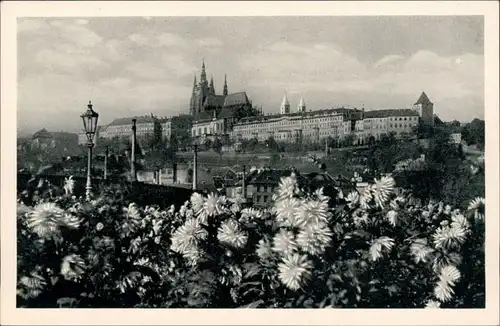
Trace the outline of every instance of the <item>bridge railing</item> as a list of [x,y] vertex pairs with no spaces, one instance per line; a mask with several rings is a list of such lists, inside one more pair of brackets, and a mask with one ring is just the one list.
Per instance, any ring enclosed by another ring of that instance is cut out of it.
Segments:
[[[193,193],[192,189],[172,186],[150,184],[139,182],[130,182],[122,178],[112,177],[106,180],[99,178],[92,179],[93,192],[97,195],[107,186],[113,186],[123,190],[126,195],[126,200],[142,205],[158,205],[164,208],[174,205],[177,207],[183,204]],[[74,196],[83,196],[85,193],[86,177],[73,176],[74,183]],[[64,186],[66,175],[47,175],[43,177],[61,192]],[[25,173],[18,173],[17,180],[17,190],[19,194],[28,188],[28,181],[33,177],[29,174]],[[36,182],[32,187],[38,186]]]

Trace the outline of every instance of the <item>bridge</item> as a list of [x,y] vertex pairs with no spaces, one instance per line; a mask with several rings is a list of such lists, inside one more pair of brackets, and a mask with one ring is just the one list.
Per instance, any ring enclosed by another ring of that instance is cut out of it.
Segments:
[[[174,204],[177,207],[181,206],[187,200],[189,200],[193,192],[191,188],[162,185],[150,184],[139,182],[131,182],[119,177],[111,177],[105,180],[101,178],[92,178],[92,184],[96,197],[102,191],[109,190],[114,188],[122,192],[126,201],[134,202],[141,205],[158,205],[163,208],[167,208]],[[17,178],[17,188],[18,196],[27,190],[29,192],[35,190],[39,183],[28,173],[18,173]],[[54,185],[55,191],[62,194],[65,180],[69,176],[63,175],[52,174],[41,177]],[[71,178],[75,181],[74,196],[85,196],[86,177],[80,176],[74,176]],[[30,180],[34,180],[29,184]]]

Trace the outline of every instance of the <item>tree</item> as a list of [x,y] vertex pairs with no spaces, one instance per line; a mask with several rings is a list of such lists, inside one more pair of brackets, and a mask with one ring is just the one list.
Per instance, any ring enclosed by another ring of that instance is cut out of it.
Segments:
[[477,144],[480,149],[484,149],[485,139],[485,124],[484,120],[481,120],[476,118],[464,127],[462,133],[462,138],[466,143],[468,145]]
[[177,151],[179,146],[179,142],[176,134],[174,133],[172,133],[170,137],[170,142],[169,140],[170,146],[170,148],[175,151]]
[[275,139],[271,135],[266,141],[266,145],[269,151],[273,152],[277,152],[278,150],[278,145]]
[[219,137],[216,137],[213,142],[212,147],[215,152],[219,153],[220,156],[222,156],[222,143]]
[[346,147],[348,147],[353,146],[354,140],[354,135],[351,134],[347,135],[344,139],[344,143]]
[[204,143],[205,150],[207,150],[211,148],[212,148],[212,143],[213,143],[211,139],[207,138],[205,139],[203,145]]

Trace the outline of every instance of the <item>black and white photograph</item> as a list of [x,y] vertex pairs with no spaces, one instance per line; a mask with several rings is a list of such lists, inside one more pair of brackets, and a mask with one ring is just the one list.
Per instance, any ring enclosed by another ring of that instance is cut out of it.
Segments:
[[[493,270],[486,271],[486,229],[498,244],[498,212],[486,213],[486,204],[498,206],[498,193],[487,192],[486,180],[498,191],[498,121],[487,121],[486,16],[477,14],[217,15],[199,10],[170,16],[167,11],[119,15],[28,15],[15,18],[16,78],[12,126],[16,156],[10,163],[16,170],[10,192],[16,193],[17,216],[2,214],[2,226],[8,218],[15,227],[11,299],[16,310],[86,308],[123,309],[128,308],[182,309],[203,308],[307,309],[416,309],[422,312],[494,308],[486,304],[488,295],[498,292],[498,284],[487,282],[487,273],[495,274],[498,283],[498,245],[493,245]],[[2,168],[2,179],[15,171]],[[2,157],[9,150],[2,139]],[[498,2],[489,7],[498,11]]]

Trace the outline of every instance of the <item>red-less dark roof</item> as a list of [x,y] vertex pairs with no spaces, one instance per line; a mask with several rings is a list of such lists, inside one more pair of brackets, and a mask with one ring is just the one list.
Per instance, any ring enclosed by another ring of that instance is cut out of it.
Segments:
[[193,120],[196,121],[200,122],[205,121],[209,121],[213,119],[213,111],[201,111],[203,112],[198,112],[194,114]]
[[248,104],[250,103],[248,98],[246,92],[239,92],[235,93],[229,94],[225,97],[224,103],[224,107],[236,105]]
[[78,139],[78,135],[76,133],[62,132],[49,132],[44,128],[37,132],[33,135],[33,139],[38,138],[47,138],[66,139]]
[[225,96],[223,95],[215,95],[209,94],[205,100],[204,105],[206,107],[214,107],[219,108],[223,106],[225,101]]
[[415,104],[415,105],[422,104],[428,104],[432,103],[429,99],[425,93],[426,92],[422,92],[422,93],[418,100]]
[[108,126],[115,125],[132,125],[132,119],[136,119],[136,124],[149,123],[151,123],[157,121],[157,119],[153,117],[149,116],[142,116],[138,117],[133,117],[119,118],[112,121]]
[[418,116],[417,112],[411,109],[385,109],[383,110],[376,110],[366,111],[364,114],[364,119],[371,118],[383,118],[393,116]]

